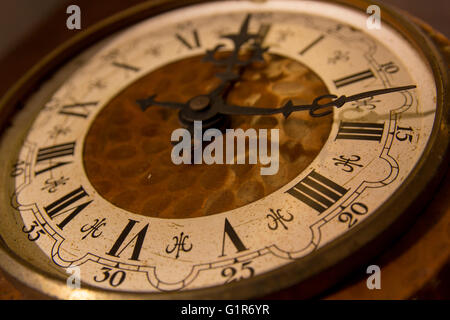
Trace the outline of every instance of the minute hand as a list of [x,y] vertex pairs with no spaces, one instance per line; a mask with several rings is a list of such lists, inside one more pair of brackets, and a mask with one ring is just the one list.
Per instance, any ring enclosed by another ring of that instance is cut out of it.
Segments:
[[[312,117],[321,117],[332,113],[332,110],[328,110],[320,113],[315,112],[321,109],[332,107],[340,108],[346,104],[346,103],[367,98],[386,94],[394,92],[402,91],[416,88],[417,87],[414,85],[400,87],[383,89],[364,92],[347,97],[348,96],[343,95],[339,97],[338,96],[329,94],[320,96],[315,99],[311,105],[294,105],[290,99],[282,108],[260,108],[246,107],[231,105],[224,105],[220,113],[231,115],[270,115],[282,113],[287,118],[292,112],[303,111],[308,111]],[[318,103],[327,98],[335,99],[330,102],[323,104]]]

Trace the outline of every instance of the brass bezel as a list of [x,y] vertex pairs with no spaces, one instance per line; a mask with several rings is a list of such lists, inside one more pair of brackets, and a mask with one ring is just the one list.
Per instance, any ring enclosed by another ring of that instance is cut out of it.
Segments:
[[[273,271],[245,280],[220,286],[188,291],[159,293],[116,292],[88,286],[84,286],[76,292],[68,288],[64,279],[37,268],[7,248],[0,234],[0,267],[13,279],[39,297],[47,297],[64,299],[78,297],[89,299],[236,299],[260,297],[296,284],[297,298],[308,297],[319,293],[375,255],[412,221],[431,195],[430,190],[435,187],[443,175],[441,171],[447,169],[449,137],[449,81],[448,68],[444,59],[429,37],[414,23],[409,20],[401,13],[374,1],[362,0],[318,0],[339,4],[363,11],[371,4],[377,4],[382,8],[383,20],[401,33],[425,58],[429,63],[433,73],[437,89],[437,107],[436,119],[430,139],[421,159],[410,175],[386,203],[363,222],[339,238],[305,257]],[[39,81],[50,74],[71,57],[95,42],[113,32],[144,19],[172,9],[207,1],[203,0],[174,1],[170,0],[157,0],[145,2],[106,19],[81,32],[45,57],[10,89],[0,101],[0,133],[4,131],[9,120],[19,108],[17,107],[39,85]]]

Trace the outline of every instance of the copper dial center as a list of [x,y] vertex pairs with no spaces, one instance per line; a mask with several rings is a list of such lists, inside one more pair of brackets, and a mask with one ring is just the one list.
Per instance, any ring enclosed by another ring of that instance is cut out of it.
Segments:
[[[146,216],[165,218],[181,218],[205,216],[237,208],[262,198],[275,191],[293,179],[312,162],[328,138],[332,121],[332,115],[320,118],[312,118],[306,113],[294,113],[286,120],[282,115],[268,116],[231,116],[231,128],[280,129],[280,161],[278,173],[274,175],[260,176],[260,164],[174,165],[171,160],[171,132],[180,127],[177,111],[153,105],[144,112],[136,105],[136,99],[155,94],[161,101],[190,102],[189,107],[194,110],[202,110],[208,106],[210,100],[205,95],[219,85],[220,81],[214,74],[221,70],[211,64],[202,62],[202,55],[178,61],[164,66],[143,77],[119,93],[98,115],[92,124],[86,139],[83,158],[88,178],[101,196],[120,208]],[[294,60],[266,53],[265,62],[247,66],[241,78],[230,91],[227,98],[230,104],[268,108],[279,107],[289,99],[297,103],[311,103],[315,97],[328,93],[324,82],[307,67]]]

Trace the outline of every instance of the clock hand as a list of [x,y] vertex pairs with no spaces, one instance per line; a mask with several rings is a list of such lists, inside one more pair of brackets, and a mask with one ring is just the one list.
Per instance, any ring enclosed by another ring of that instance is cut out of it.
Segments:
[[[407,86],[369,91],[353,95],[348,97],[344,95],[339,97],[335,95],[329,95],[329,94],[320,96],[315,99],[311,105],[294,105],[290,99],[282,108],[262,108],[246,107],[231,105],[224,103],[217,105],[218,113],[229,115],[270,115],[282,113],[287,118],[292,112],[303,111],[308,111],[312,117],[321,117],[329,114],[333,111],[329,110],[319,113],[315,112],[321,109],[332,107],[340,108],[346,104],[346,103],[370,97],[417,88],[413,85]],[[318,103],[322,100],[327,98],[335,99],[330,102],[323,104]]]
[[188,105],[184,103],[170,102],[161,102],[155,101],[155,99],[156,95],[153,95],[149,97],[148,98],[136,100],[136,102],[144,112],[148,107],[153,106],[158,106],[167,107],[173,109],[182,109],[187,108]]
[[[238,55],[241,47],[244,43],[253,38],[257,38],[257,35],[249,34],[248,29],[249,21],[251,16],[248,14],[241,27],[239,34],[227,35],[222,37],[232,40],[234,44],[234,49],[232,53],[228,58],[220,60],[214,57],[218,50],[224,46],[221,44],[217,45],[213,50],[208,50],[203,61],[208,61],[220,66],[226,66],[227,68],[225,72],[215,75],[222,80],[222,84],[209,94],[211,108],[215,109],[216,113],[230,115],[269,115],[281,113],[287,118],[292,112],[299,111],[308,111],[312,117],[318,117],[325,116],[331,113],[331,109],[317,114],[317,110],[333,107],[339,108],[349,102],[384,94],[411,89],[417,86],[408,86],[369,91],[347,97],[343,95],[339,97],[335,95],[325,95],[317,97],[311,105],[294,105],[290,99],[282,108],[263,108],[245,107],[226,104],[224,100],[227,94],[235,82],[239,80],[244,67],[256,61],[264,61],[263,54],[269,48],[262,48],[260,42],[256,41],[253,44],[253,51],[250,59],[243,61],[239,60]],[[238,76],[231,70],[236,66],[241,66]],[[327,98],[335,99],[328,103],[320,104],[320,101]]]
[[[185,110],[189,108],[195,111],[199,111],[204,109],[210,105],[217,105],[217,103],[210,103],[223,100],[236,82],[239,81],[245,66],[250,65],[251,63],[264,61],[263,54],[269,48],[262,48],[260,42],[256,41],[252,45],[252,54],[250,58],[245,60],[240,60],[239,55],[242,45],[252,39],[257,39],[259,34],[254,34],[248,33],[248,28],[251,16],[252,15],[248,14],[242,24],[239,33],[235,34],[230,34],[222,36],[222,38],[233,40],[234,48],[231,54],[226,59],[216,59],[215,54],[225,45],[221,44],[217,45],[213,50],[207,50],[203,61],[210,62],[221,67],[226,67],[225,71],[218,72],[216,75],[222,82],[213,90],[209,94],[194,97],[186,103],[166,102],[160,102],[155,100],[156,94],[145,99],[141,99],[136,101],[143,111],[152,105],[166,107],[174,109],[183,109]],[[240,67],[239,71],[237,74],[232,70],[236,67]]]
[[[290,99],[282,108],[261,108],[230,105],[223,100],[221,96],[217,96],[218,89],[223,90],[222,84],[208,95],[194,97],[187,104],[172,102],[158,102],[154,100],[156,95],[138,101],[143,111],[151,105],[156,105],[176,109],[185,109],[189,108],[193,110],[202,110],[209,106],[216,112],[210,112],[210,114],[237,115],[270,115],[282,113],[287,118],[292,112],[303,111],[308,111],[312,117],[321,117],[332,113],[331,109],[317,114],[316,111],[332,107],[340,108],[349,102],[355,101],[366,98],[417,88],[414,85],[375,90],[359,93],[348,97],[344,95],[339,97],[335,95],[326,94],[318,97],[309,105],[294,105]],[[322,100],[328,98],[335,99],[330,102],[323,104],[318,103]]]
[[[347,103],[350,102],[377,96],[391,93],[396,92],[408,90],[416,88],[416,85],[411,85],[407,86],[397,87],[391,88],[374,90],[360,93],[353,95],[348,97],[344,95],[338,97],[335,95],[326,95],[318,97],[314,100],[309,113],[313,117],[318,117],[325,116],[331,113],[333,111],[327,111],[320,113],[316,113],[316,111],[324,108],[333,107],[340,108]],[[319,101],[326,98],[336,99],[332,101],[323,105],[319,104]],[[288,118],[289,114],[288,110],[283,113],[287,119]],[[295,105],[293,111],[296,111]]]
[[[264,62],[263,54],[270,48],[263,48],[260,42],[256,41],[259,36],[258,34],[248,33],[248,29],[251,16],[252,15],[248,14],[242,24],[239,33],[235,34],[229,34],[221,36],[221,38],[230,39],[233,43],[233,50],[228,57],[220,59],[215,58],[216,53],[225,46],[223,44],[219,44],[213,50],[207,50],[203,61],[212,63],[220,67],[226,67],[226,71],[217,73],[216,76],[224,82],[238,81],[239,79],[243,68],[255,62]],[[241,51],[241,47],[251,39],[256,40],[251,46],[251,56],[247,59],[243,60],[239,59],[239,54]],[[236,67],[240,67],[241,71],[236,74],[232,71]]]
[[[229,56],[223,59],[216,59],[215,56],[219,49],[220,49],[225,45],[221,44],[217,45],[213,50],[207,50],[206,54],[203,60],[222,67],[226,66],[225,72],[218,72],[215,76],[222,80],[221,84],[208,95],[210,102],[211,114],[226,114],[219,111],[227,109],[225,101],[228,94],[234,86],[234,84],[240,80],[245,69],[249,65],[255,62],[264,62],[263,54],[269,49],[268,47],[262,48],[262,41],[258,41],[259,35],[247,33],[251,16],[252,15],[248,14],[242,24],[239,33],[235,34],[228,34],[221,37],[231,40],[233,42],[234,46],[233,50]],[[239,59],[239,54],[243,45],[251,39],[255,39],[251,46],[251,56],[247,59],[243,60]],[[238,66],[238,73],[234,70]],[[227,111],[230,113],[233,111],[229,110]]]
[[229,34],[221,36],[221,38],[230,39],[233,43],[233,50],[230,55],[226,58],[222,59],[216,59],[215,56],[219,50],[225,46],[222,44],[218,44],[215,48],[211,50],[207,50],[203,61],[210,62],[218,66],[225,67],[227,68],[227,71],[231,71],[235,66],[246,66],[256,61],[264,61],[262,55],[269,48],[262,48],[260,42],[256,41],[252,45],[252,56],[248,59],[244,60],[240,60],[238,56],[241,50],[241,47],[250,40],[253,39],[258,40],[259,35],[255,33],[248,33],[248,26],[252,15],[248,14],[242,24],[239,33],[235,34]]

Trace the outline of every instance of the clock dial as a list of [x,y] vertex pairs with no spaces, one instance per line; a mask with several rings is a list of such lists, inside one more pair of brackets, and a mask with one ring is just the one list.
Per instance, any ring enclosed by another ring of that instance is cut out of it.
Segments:
[[[365,226],[390,213],[383,209],[395,199],[427,152],[436,126],[437,96],[432,69],[410,43],[388,24],[375,33],[365,29],[366,13],[332,3],[314,2],[269,1],[265,3],[241,2],[201,4],[171,11],[148,19],[109,37],[72,60],[30,97],[7,135],[17,151],[9,155],[13,167],[8,180],[13,190],[11,200],[16,216],[7,220],[1,227],[19,230],[21,240],[7,244],[38,266],[57,274],[74,267],[80,268],[83,285],[121,292],[148,293],[189,292],[196,289],[217,288],[281,272],[286,265],[303,263],[307,257],[317,255],[340,239],[354,235]],[[173,131],[188,126],[199,119],[213,128],[221,126],[224,150],[230,146],[224,142],[232,133],[224,129],[253,129],[255,133],[267,132],[273,163],[252,162],[248,150],[239,163],[239,153],[214,163],[173,163]],[[272,164],[276,168],[272,174],[261,174]],[[3,142],[2,153],[12,147]]]

